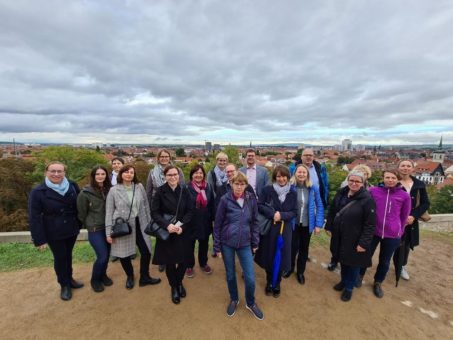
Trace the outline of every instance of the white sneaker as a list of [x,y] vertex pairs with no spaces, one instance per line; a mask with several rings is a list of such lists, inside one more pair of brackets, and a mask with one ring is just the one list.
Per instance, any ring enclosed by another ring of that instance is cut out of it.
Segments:
[[409,280],[410,278],[410,277],[405,267],[406,266],[403,266],[401,272],[401,278],[405,280]]

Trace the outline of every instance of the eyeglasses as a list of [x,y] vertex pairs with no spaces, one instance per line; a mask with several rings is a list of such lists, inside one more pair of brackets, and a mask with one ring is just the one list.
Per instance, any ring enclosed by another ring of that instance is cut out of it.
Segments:
[[307,155],[302,155],[302,157],[314,157],[314,155],[312,154],[305,154]]
[[360,184],[364,182],[353,180],[348,180],[349,183],[354,184]]
[[52,174],[60,174],[64,173],[64,170],[48,170],[46,171]]
[[244,186],[247,184],[243,183],[233,183],[233,185],[238,186]]

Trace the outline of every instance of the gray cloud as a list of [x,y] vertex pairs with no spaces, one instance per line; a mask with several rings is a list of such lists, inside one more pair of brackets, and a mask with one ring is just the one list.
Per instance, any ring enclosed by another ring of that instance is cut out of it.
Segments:
[[0,135],[2,139],[17,135],[26,140],[46,140],[66,135],[71,141],[84,140],[94,135],[109,141],[109,133],[125,141],[165,141],[168,135],[189,142],[201,142],[207,138],[222,141],[263,141],[312,140],[325,143],[346,137],[384,143],[389,140],[434,142],[442,132],[447,143],[453,129],[453,80],[453,10],[447,1],[383,1],[378,3],[350,1],[275,1],[249,2],[196,1],[184,2],[153,1],[97,2],[48,0],[37,2],[0,0]]

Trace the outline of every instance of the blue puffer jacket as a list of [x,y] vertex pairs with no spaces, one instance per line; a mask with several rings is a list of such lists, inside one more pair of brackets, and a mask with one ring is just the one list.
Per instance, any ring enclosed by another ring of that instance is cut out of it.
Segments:
[[221,246],[226,245],[230,247],[238,249],[249,245],[253,248],[257,248],[259,243],[259,229],[256,218],[257,214],[257,202],[255,196],[246,191],[244,194],[244,204],[242,209],[234,197],[232,192],[228,192],[221,198],[217,209],[213,233],[214,239],[214,250],[216,253],[221,252]]
[[[312,233],[315,227],[323,228],[324,222],[324,208],[319,189],[315,186],[311,186],[308,190],[309,190],[308,210],[309,232]],[[292,185],[290,190],[297,191],[297,187],[294,185]],[[297,209],[300,209],[299,205]]]

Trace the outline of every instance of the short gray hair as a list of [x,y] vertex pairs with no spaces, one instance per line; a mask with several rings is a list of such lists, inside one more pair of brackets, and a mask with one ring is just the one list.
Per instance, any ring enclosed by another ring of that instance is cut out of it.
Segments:
[[354,170],[353,170],[351,171],[350,171],[347,177],[347,179],[348,181],[351,176],[355,176],[358,177],[362,179],[362,183],[364,183],[365,179],[365,177],[363,173],[363,172],[358,171]]

